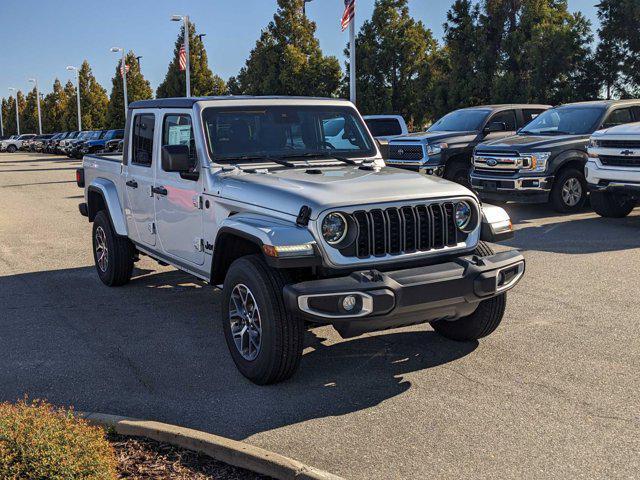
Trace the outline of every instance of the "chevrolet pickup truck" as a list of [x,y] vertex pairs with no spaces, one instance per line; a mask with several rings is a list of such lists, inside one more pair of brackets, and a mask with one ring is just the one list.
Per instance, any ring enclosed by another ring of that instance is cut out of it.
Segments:
[[[519,252],[512,250],[495,253],[489,244],[512,236],[511,220],[502,208],[481,204],[470,190],[451,182],[384,166],[375,142],[356,108],[346,100],[299,97],[250,97],[236,96],[146,100],[129,103],[123,155],[87,155],[76,173],[78,185],[85,189],[80,211],[92,224],[92,244],[97,274],[108,287],[127,284],[139,255],[146,255],[163,264],[169,264],[222,289],[219,315],[230,354],[241,373],[257,384],[277,383],[293,375],[300,362],[305,328],[315,325],[333,325],[344,338],[367,332],[427,322],[441,335],[459,341],[477,340],[496,330],[505,312],[506,294],[524,275],[525,261]],[[336,118],[345,125],[341,135],[332,135]]]
[[595,212],[601,216],[606,217],[620,218],[629,215],[640,201],[640,123],[630,123],[595,132],[591,137],[588,149],[588,158],[585,168],[586,178],[588,187],[591,192],[591,204]]
[[587,186],[584,169],[587,159],[587,146],[590,137],[595,131],[640,120],[640,100],[607,100],[567,104],[548,110],[534,119],[512,136],[481,144],[474,149],[471,184],[483,200],[499,202],[548,203],[559,213],[570,213],[581,209],[587,201]]

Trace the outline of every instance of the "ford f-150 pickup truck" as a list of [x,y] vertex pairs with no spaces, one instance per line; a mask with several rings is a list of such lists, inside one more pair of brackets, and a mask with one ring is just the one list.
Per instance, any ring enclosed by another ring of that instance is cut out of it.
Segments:
[[610,217],[619,218],[627,216],[633,210],[640,200],[640,123],[630,123],[595,132],[591,137],[588,149],[588,160],[585,167],[586,178],[591,198],[591,204],[596,213],[604,217]]
[[587,198],[587,187],[584,170],[587,159],[587,146],[590,135],[597,130],[640,120],[640,100],[609,100],[567,104],[548,110],[533,120],[514,136],[481,144],[475,148],[473,160],[474,165],[471,175],[472,186],[486,201],[511,201],[533,203],[549,203],[558,212],[573,212],[583,207]]
[[[86,155],[76,174],[85,197],[79,211],[92,222],[92,244],[97,274],[107,286],[123,285],[130,280],[136,259],[142,254],[180,269],[222,289],[220,316],[230,353],[240,372],[258,385],[280,381],[292,375],[301,360],[305,327],[312,325],[332,324],[343,337],[429,321],[438,333],[455,340],[476,340],[493,332],[503,318],[507,292],[521,279],[525,268],[524,258],[515,250],[494,253],[487,241],[497,241],[512,236],[511,220],[503,209],[481,204],[470,190],[451,182],[384,166],[375,142],[356,108],[348,101],[333,99],[235,96],[231,97],[181,98],[138,101],[129,104],[123,155]],[[341,135],[333,135],[336,118],[345,125]]]

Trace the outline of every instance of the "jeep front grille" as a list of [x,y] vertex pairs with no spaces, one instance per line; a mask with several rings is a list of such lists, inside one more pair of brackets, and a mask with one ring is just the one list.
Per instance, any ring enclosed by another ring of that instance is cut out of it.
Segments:
[[599,158],[601,163],[606,166],[629,167],[640,167],[640,156],[636,157],[610,156],[600,155]]
[[422,160],[424,156],[423,149],[422,145],[416,144],[389,144],[389,159],[396,160],[400,160],[415,161]]
[[379,209],[354,211],[351,215],[356,227],[357,233],[354,243],[348,248],[341,250],[342,255],[349,257],[367,258],[374,256],[398,255],[420,251],[426,251],[458,245],[458,230],[455,224],[453,202],[436,203]]

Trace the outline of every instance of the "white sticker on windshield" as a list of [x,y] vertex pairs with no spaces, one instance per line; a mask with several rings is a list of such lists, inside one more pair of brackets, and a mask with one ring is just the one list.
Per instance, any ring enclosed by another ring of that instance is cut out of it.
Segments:
[[191,137],[191,125],[177,125],[175,126],[170,126],[168,136],[169,145],[174,145],[183,144],[188,145]]

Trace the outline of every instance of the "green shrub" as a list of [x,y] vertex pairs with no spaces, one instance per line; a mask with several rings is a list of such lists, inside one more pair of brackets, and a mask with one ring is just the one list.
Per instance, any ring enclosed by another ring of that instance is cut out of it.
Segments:
[[16,404],[0,403],[0,479],[59,480],[112,480],[116,478],[116,461],[113,449],[107,441],[103,430],[89,425],[86,421],[75,417],[72,410],[56,408],[45,402],[21,400]]

